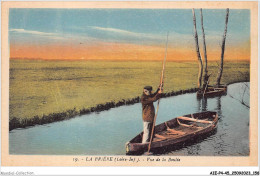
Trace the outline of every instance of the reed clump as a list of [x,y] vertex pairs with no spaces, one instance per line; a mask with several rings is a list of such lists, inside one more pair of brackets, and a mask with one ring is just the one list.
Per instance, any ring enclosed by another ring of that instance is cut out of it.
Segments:
[[12,117],[9,122],[9,131],[10,131],[17,128],[25,128],[30,126],[41,125],[64,120],[73,118],[76,116],[80,114],[80,112],[75,109],[77,108],[75,108],[65,111],[66,112],[51,113],[47,115],[43,114],[41,118],[37,115],[32,118],[23,118],[23,119],[15,117]]

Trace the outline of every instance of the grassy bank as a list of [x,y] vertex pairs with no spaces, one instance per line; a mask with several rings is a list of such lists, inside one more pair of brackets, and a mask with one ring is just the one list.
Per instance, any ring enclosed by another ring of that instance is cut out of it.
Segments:
[[[146,85],[158,86],[161,72],[161,62],[118,62],[100,61],[96,62],[92,61],[52,61],[14,60],[10,59],[10,98],[9,111],[10,129],[38,124],[42,124],[67,119],[82,114],[108,109],[126,104],[137,103],[142,92],[142,88]],[[164,89],[168,96],[183,93],[179,90],[187,90],[187,92],[193,92],[197,86],[197,80],[198,64],[195,62],[167,62],[165,77],[165,85]],[[236,82],[249,80],[249,62],[226,62],[224,66],[224,71],[222,79],[222,83],[226,84]],[[217,62],[209,62],[209,73],[211,73],[210,84],[215,83],[217,71]]]

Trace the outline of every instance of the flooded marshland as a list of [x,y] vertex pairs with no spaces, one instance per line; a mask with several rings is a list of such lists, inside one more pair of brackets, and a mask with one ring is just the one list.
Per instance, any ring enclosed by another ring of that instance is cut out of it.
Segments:
[[[132,105],[119,107],[98,113],[94,113],[80,116],[76,118],[68,120],[45,125],[36,126],[29,128],[12,130],[9,134],[9,150],[10,154],[54,155],[125,155],[125,143],[142,131],[142,114],[141,103]],[[161,154],[164,155],[172,155],[187,156],[191,155],[210,156],[248,156],[250,151],[249,146],[249,107],[249,89],[250,83],[236,83],[228,86],[227,96],[211,98],[204,100],[197,99],[195,93],[180,95],[162,99],[160,103],[160,108],[156,124],[158,124],[178,116],[208,110],[217,112],[219,116],[219,121],[217,130],[211,135],[199,141],[187,144],[180,148]]]

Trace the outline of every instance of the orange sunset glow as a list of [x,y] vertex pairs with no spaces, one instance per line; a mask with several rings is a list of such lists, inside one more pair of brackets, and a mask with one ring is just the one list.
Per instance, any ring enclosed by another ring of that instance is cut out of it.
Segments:
[[[61,60],[160,60],[164,57],[165,47],[130,44],[116,43],[100,43],[96,45],[77,44],[79,45],[38,45],[22,45],[14,44],[10,46],[10,58],[25,58],[32,59]],[[170,61],[192,61],[197,59],[194,45],[186,48],[182,47],[177,48],[169,47],[167,59]],[[226,49],[225,56],[226,60],[250,60],[250,48],[247,46],[244,47],[240,46],[227,46]],[[220,47],[216,48],[212,48],[208,47],[208,52],[207,52],[209,60],[219,60],[221,51]],[[203,56],[202,48],[201,50],[201,55]]]

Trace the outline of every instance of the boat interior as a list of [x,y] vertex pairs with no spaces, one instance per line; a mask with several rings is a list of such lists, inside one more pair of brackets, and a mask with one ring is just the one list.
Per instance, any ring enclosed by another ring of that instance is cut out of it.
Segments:
[[[155,132],[153,140],[153,142],[162,141],[172,139],[176,139],[180,137],[203,129],[207,127],[212,125],[213,121],[216,116],[216,112],[202,112],[204,113],[199,113],[182,116],[180,116],[171,120],[155,126]],[[143,132],[130,141],[132,143],[141,143],[143,134]]]

